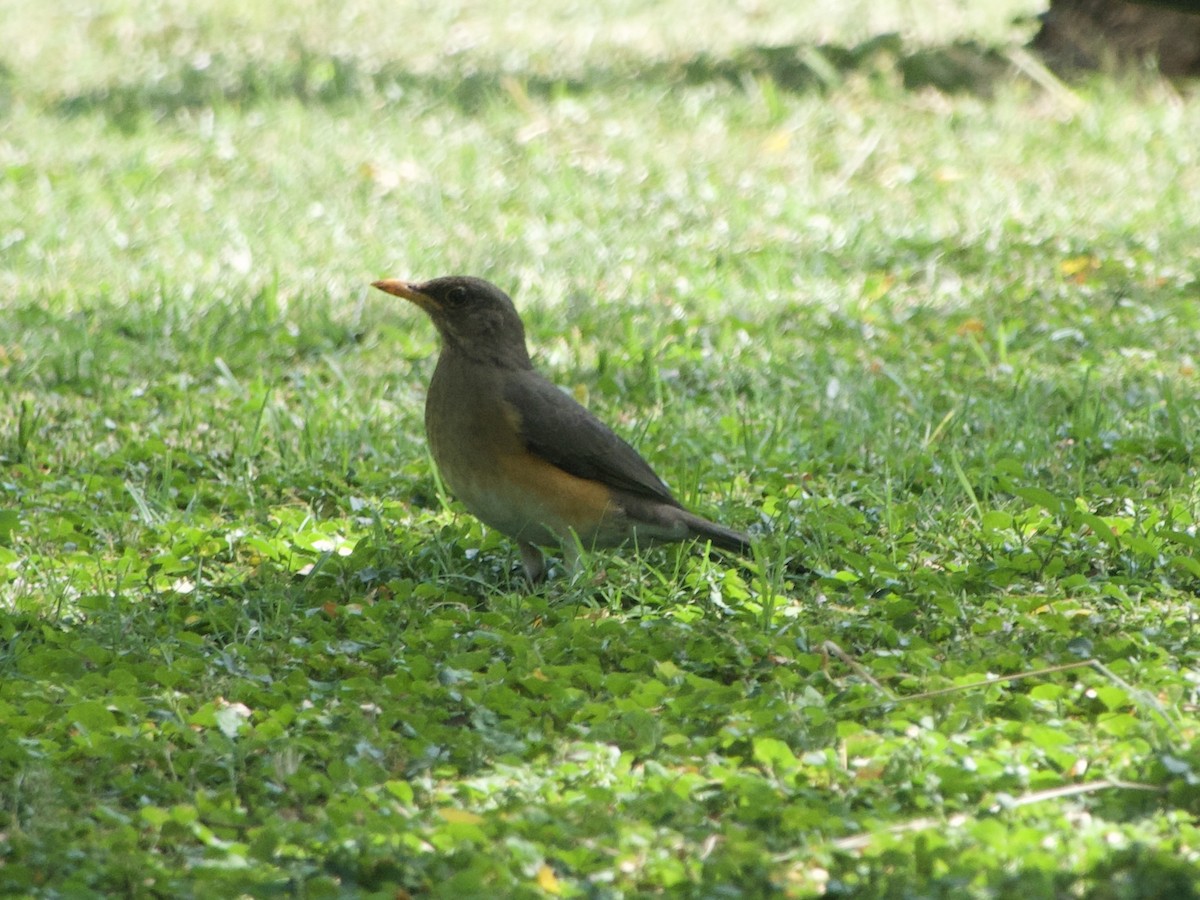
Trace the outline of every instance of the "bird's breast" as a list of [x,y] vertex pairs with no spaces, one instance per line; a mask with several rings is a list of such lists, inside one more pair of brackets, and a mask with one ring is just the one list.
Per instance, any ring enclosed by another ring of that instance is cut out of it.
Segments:
[[425,416],[427,436],[434,461],[447,487],[478,519],[515,539],[544,544],[563,540],[572,530],[586,541],[614,514],[610,490],[601,483],[573,476],[529,451],[521,436],[521,414],[503,396],[503,374],[460,360],[447,365],[443,356],[435,370],[427,398]]

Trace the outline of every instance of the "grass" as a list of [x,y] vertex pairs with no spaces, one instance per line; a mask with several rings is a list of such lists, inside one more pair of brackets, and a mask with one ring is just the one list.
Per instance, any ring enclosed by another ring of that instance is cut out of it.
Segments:
[[[360,0],[331,29],[326,8],[297,2],[268,18],[235,4],[62,7],[11,3],[0,33],[0,635],[0,891],[27,896],[523,896],[1186,897],[1198,894],[1196,689],[1198,288],[1195,213],[1200,116],[1193,94],[1136,74],[1047,87],[1005,56],[1029,31],[1006,23],[1030,9],[926,4],[804,5],[798,10],[612,5],[602,15],[555,3],[497,13],[467,4],[396,11]],[[486,276],[515,293],[540,367],[631,438],[692,507],[757,535],[756,560],[706,559],[687,548],[589,556],[586,577],[527,591],[515,549],[441,494],[425,450],[420,410],[436,344],[426,320],[365,286],[379,276],[429,277],[454,271]]]

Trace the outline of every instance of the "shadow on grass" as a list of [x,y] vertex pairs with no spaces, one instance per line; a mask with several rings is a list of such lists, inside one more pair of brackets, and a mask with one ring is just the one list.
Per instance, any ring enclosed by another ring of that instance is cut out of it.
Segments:
[[16,83],[16,75],[12,68],[0,58],[0,119],[7,117],[13,105],[13,99]]
[[1101,900],[1109,898],[1194,898],[1200,895],[1196,887],[1200,872],[1194,862],[1183,859],[1175,852],[1141,844],[1137,844],[1115,852],[1112,857],[1099,863],[1089,874],[1094,886],[1089,896]]
[[[833,879],[827,897],[881,898],[911,896],[946,898],[964,896],[970,884],[992,896],[1013,897],[1086,897],[1092,900],[1149,900],[1153,898],[1196,898],[1197,866],[1169,852],[1140,843],[1121,850],[1086,871],[1057,871],[1035,865],[1008,870],[998,859],[990,866],[980,863],[977,856],[964,866],[958,859],[960,849],[952,844],[939,847],[918,837],[916,854],[910,846],[886,851],[879,860],[886,863],[861,880],[853,876],[841,879],[842,872],[836,865],[832,870]],[[860,858],[847,859],[847,870],[861,866]],[[941,862],[943,871],[934,875],[933,861]]]
[[469,114],[511,91],[514,83],[528,96],[550,97],[616,89],[633,81],[696,85],[724,82],[740,87],[769,81],[779,89],[794,92],[831,89],[852,73],[898,72],[904,89],[934,88],[945,91],[990,94],[992,83],[1008,69],[1002,53],[971,41],[926,48],[906,48],[898,34],[884,34],[851,47],[820,45],[751,46],[728,56],[703,53],[689,58],[649,63],[617,58],[611,66],[587,68],[581,75],[553,76],[470,67],[433,73],[415,73],[394,62],[372,69],[355,58],[325,54],[299,45],[288,60],[267,67],[251,61],[233,61],[218,53],[200,60],[178,60],[173,69],[150,81],[112,84],[62,98],[55,107],[65,117],[101,112],[121,131],[135,132],[147,119],[163,118],[177,111],[223,105],[250,107],[278,99],[295,99],[306,104],[334,104],[376,96],[392,102],[413,96],[428,97]]
[[132,378],[160,379],[164,372],[211,372],[218,359],[240,377],[252,379],[269,370],[281,378],[297,367],[318,362],[325,355],[356,347],[365,335],[356,323],[344,321],[317,294],[292,298],[286,307],[278,298],[278,284],[273,282],[196,306],[177,302],[169,289],[140,292],[122,304],[103,290],[83,299],[80,309],[60,313],[61,298],[21,300],[0,311],[0,332],[19,335],[18,352],[0,361],[0,377],[8,387],[86,395],[103,392]]

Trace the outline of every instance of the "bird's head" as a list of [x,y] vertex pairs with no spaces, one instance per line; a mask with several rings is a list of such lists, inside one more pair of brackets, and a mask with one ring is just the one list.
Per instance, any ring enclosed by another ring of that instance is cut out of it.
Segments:
[[526,347],[523,325],[512,301],[501,289],[483,279],[466,276],[446,276],[419,283],[395,279],[376,281],[372,286],[382,291],[408,300],[421,308],[431,317],[441,336],[444,349],[482,361],[520,368],[530,368],[531,364]]

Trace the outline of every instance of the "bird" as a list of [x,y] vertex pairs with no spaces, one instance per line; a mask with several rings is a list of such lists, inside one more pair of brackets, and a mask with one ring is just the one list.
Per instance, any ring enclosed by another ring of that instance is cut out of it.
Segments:
[[541,547],[560,547],[568,573],[579,572],[579,550],[696,540],[745,557],[753,555],[750,536],[687,511],[639,453],[582,405],[535,370],[528,351],[524,326],[512,299],[502,289],[479,277],[446,276],[418,283],[394,278],[372,282],[372,287],[411,302],[429,315],[440,336],[440,351],[427,392],[424,419],[429,450],[445,486],[479,520],[517,542],[527,579],[535,585],[545,579],[546,566]]

